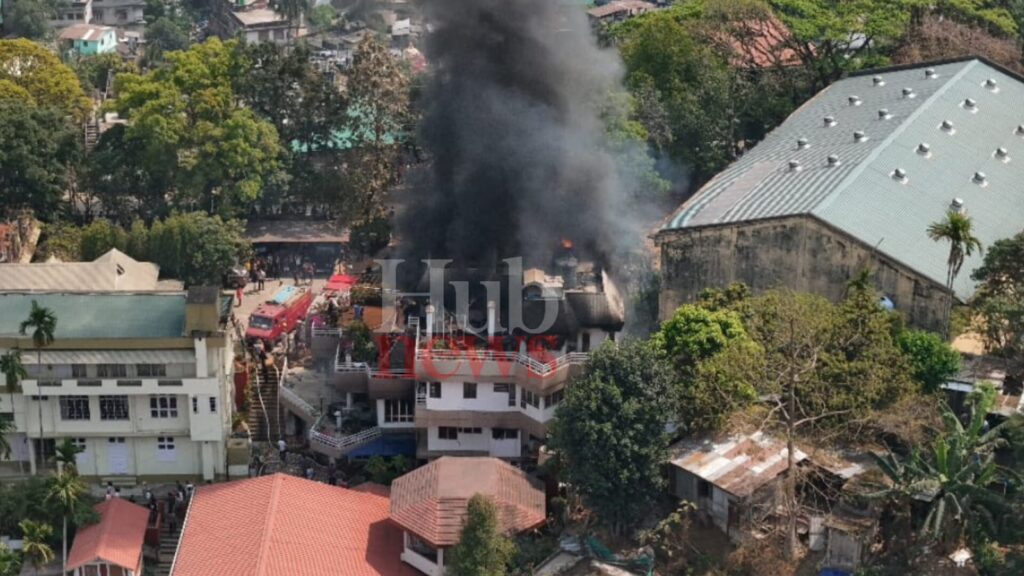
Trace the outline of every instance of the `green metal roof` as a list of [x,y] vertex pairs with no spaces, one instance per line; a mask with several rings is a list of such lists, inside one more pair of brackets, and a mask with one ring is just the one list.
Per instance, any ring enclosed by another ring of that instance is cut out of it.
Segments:
[[186,298],[184,293],[122,294],[42,294],[6,293],[0,295],[0,337],[17,337],[20,323],[28,317],[33,299],[40,305],[50,309],[57,318],[57,328],[55,334],[56,345],[63,339],[88,339],[92,338],[113,339],[129,338],[148,339],[181,337],[184,332]]
[[[986,246],[1021,231],[1024,226],[1024,127],[1024,82],[980,60],[966,60],[929,66],[877,71],[840,80],[808,101],[758,145],[703,187],[675,213],[664,229],[694,228],[795,215],[813,215],[938,283],[945,284],[948,245],[927,239],[927,225],[941,219],[957,197],[974,221],[977,235]],[[968,272],[981,264],[981,254],[969,258],[954,288],[962,299],[975,291]],[[978,171],[986,176],[983,182],[974,181]],[[864,133],[859,142],[854,132]],[[830,165],[830,155],[839,163]]]

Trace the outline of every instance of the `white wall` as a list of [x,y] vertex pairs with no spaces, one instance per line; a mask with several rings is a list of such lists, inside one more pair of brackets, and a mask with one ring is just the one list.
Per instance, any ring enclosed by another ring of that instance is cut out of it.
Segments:
[[515,406],[508,406],[508,392],[494,392],[495,383],[477,383],[477,399],[464,399],[463,382],[441,382],[441,398],[431,398],[429,394],[430,384],[428,383],[428,396],[426,400],[426,406],[427,410],[448,411],[507,412],[521,412],[538,422],[545,423],[551,420],[554,416],[557,406],[544,407],[544,403],[542,399],[539,408],[528,403],[524,409],[521,402],[523,390],[517,386]]
[[487,452],[490,456],[506,458],[518,458],[521,454],[521,445],[523,441],[523,432],[519,431],[519,437],[511,440],[493,440],[492,428],[481,428],[482,434],[470,434],[459,431],[458,440],[439,439],[439,427],[430,427],[427,431],[427,451],[438,451],[455,452],[462,451]]

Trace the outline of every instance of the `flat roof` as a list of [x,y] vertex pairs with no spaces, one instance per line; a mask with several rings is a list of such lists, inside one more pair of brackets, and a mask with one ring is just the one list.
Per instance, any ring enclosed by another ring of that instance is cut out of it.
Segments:
[[33,301],[53,312],[57,319],[55,338],[57,342],[63,339],[143,339],[176,338],[184,336],[186,297],[184,292],[138,294],[132,293],[88,294],[49,293],[42,294],[20,293],[0,293],[0,337],[25,338],[19,334],[19,326],[29,315]]
[[254,220],[248,222],[246,228],[246,236],[253,244],[270,243],[325,243],[341,244],[349,242],[349,231],[341,227],[332,221],[281,220]]

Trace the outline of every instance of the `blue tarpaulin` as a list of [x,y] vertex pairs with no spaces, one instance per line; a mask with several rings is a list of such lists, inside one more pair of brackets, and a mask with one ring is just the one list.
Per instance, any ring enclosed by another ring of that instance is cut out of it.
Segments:
[[350,458],[354,458],[378,456],[387,457],[401,455],[415,457],[416,451],[416,441],[415,436],[407,435],[385,435],[354,450],[347,455]]
[[852,576],[852,573],[847,571],[833,568],[824,568],[819,572],[819,576]]

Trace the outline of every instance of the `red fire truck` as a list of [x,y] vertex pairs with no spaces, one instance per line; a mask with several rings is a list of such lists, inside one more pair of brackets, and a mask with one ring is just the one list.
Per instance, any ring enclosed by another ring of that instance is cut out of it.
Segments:
[[313,301],[313,296],[310,290],[293,286],[285,286],[278,290],[272,299],[259,305],[255,311],[250,315],[248,327],[245,334],[246,339],[259,339],[269,344],[275,343],[285,335],[295,330],[306,315]]

